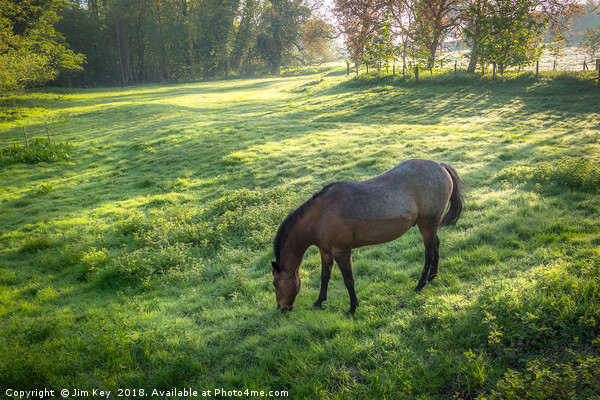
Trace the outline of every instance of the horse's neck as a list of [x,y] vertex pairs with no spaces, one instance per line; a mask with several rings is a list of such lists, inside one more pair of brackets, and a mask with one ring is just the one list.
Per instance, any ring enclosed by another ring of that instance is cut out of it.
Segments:
[[310,226],[308,226],[306,220],[307,216],[305,214],[290,231],[283,246],[283,255],[288,259],[282,264],[291,269],[289,272],[294,273],[298,270],[304,254],[308,248],[314,243],[314,238]]

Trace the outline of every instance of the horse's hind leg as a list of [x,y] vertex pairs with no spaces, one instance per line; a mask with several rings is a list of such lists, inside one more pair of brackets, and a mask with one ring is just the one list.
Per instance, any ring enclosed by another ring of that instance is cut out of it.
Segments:
[[421,233],[422,234],[425,248],[425,261],[422,274],[415,289],[416,292],[420,292],[427,282],[430,275],[429,283],[437,274],[437,259],[439,259],[438,252],[436,251],[439,244],[439,240],[437,237],[437,233],[438,223],[434,223],[426,220],[420,220],[417,224]]
[[322,269],[321,276],[321,286],[320,293],[318,298],[313,305],[316,308],[321,308],[323,301],[327,300],[328,284],[331,276],[332,268],[334,260],[332,255],[321,250]]
[[440,241],[438,236],[436,235],[434,246],[434,250],[432,262],[427,279],[427,282],[431,283],[432,282],[434,278],[438,276],[439,251],[439,247]]

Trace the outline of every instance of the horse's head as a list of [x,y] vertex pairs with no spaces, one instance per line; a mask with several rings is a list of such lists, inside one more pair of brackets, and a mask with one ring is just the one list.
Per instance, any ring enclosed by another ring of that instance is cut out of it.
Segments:
[[296,269],[295,273],[286,273],[277,262],[272,262],[273,270],[273,284],[276,290],[276,294],[277,308],[283,311],[291,311],[296,297],[300,291],[301,285],[298,269]]

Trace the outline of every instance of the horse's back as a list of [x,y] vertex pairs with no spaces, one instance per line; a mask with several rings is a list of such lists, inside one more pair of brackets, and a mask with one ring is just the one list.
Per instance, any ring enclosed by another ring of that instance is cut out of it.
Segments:
[[439,163],[427,160],[414,159],[402,162],[386,172],[373,178],[360,182],[346,181],[338,182],[330,187],[324,200],[329,211],[335,211],[343,218],[363,220],[387,220],[398,219],[415,220],[419,217],[436,218],[444,211],[452,190],[452,183],[448,174]]

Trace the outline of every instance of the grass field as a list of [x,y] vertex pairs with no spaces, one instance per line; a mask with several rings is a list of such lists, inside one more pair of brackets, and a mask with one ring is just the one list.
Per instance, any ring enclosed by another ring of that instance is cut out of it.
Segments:
[[[174,388],[198,390],[198,397],[217,398],[215,389],[249,391],[232,398],[274,398],[251,391],[288,391],[288,398],[381,399],[589,399],[600,397],[600,89],[589,81],[595,74],[547,73],[537,82],[531,75],[450,79],[454,72],[426,75],[418,82],[379,75],[346,78],[344,66],[331,66],[277,78],[235,79],[103,89],[46,89],[2,97],[0,106],[0,398],[10,390],[71,390],[111,390],[111,398],[172,398]],[[457,226],[440,231],[440,276],[419,295],[413,292],[423,264],[423,244],[416,228],[394,242],[353,251],[359,307],[354,318],[344,316],[349,299],[338,269],[334,270],[324,310],[311,309],[320,287],[320,256],[315,248],[309,249],[301,266],[302,288],[292,313],[277,312],[271,272],[272,240],[282,218],[328,182],[370,178],[409,158],[426,158],[452,164],[466,182],[466,208]],[[22,126],[27,125],[33,152],[51,156],[22,159]],[[44,146],[44,120],[48,122],[56,149]]]

